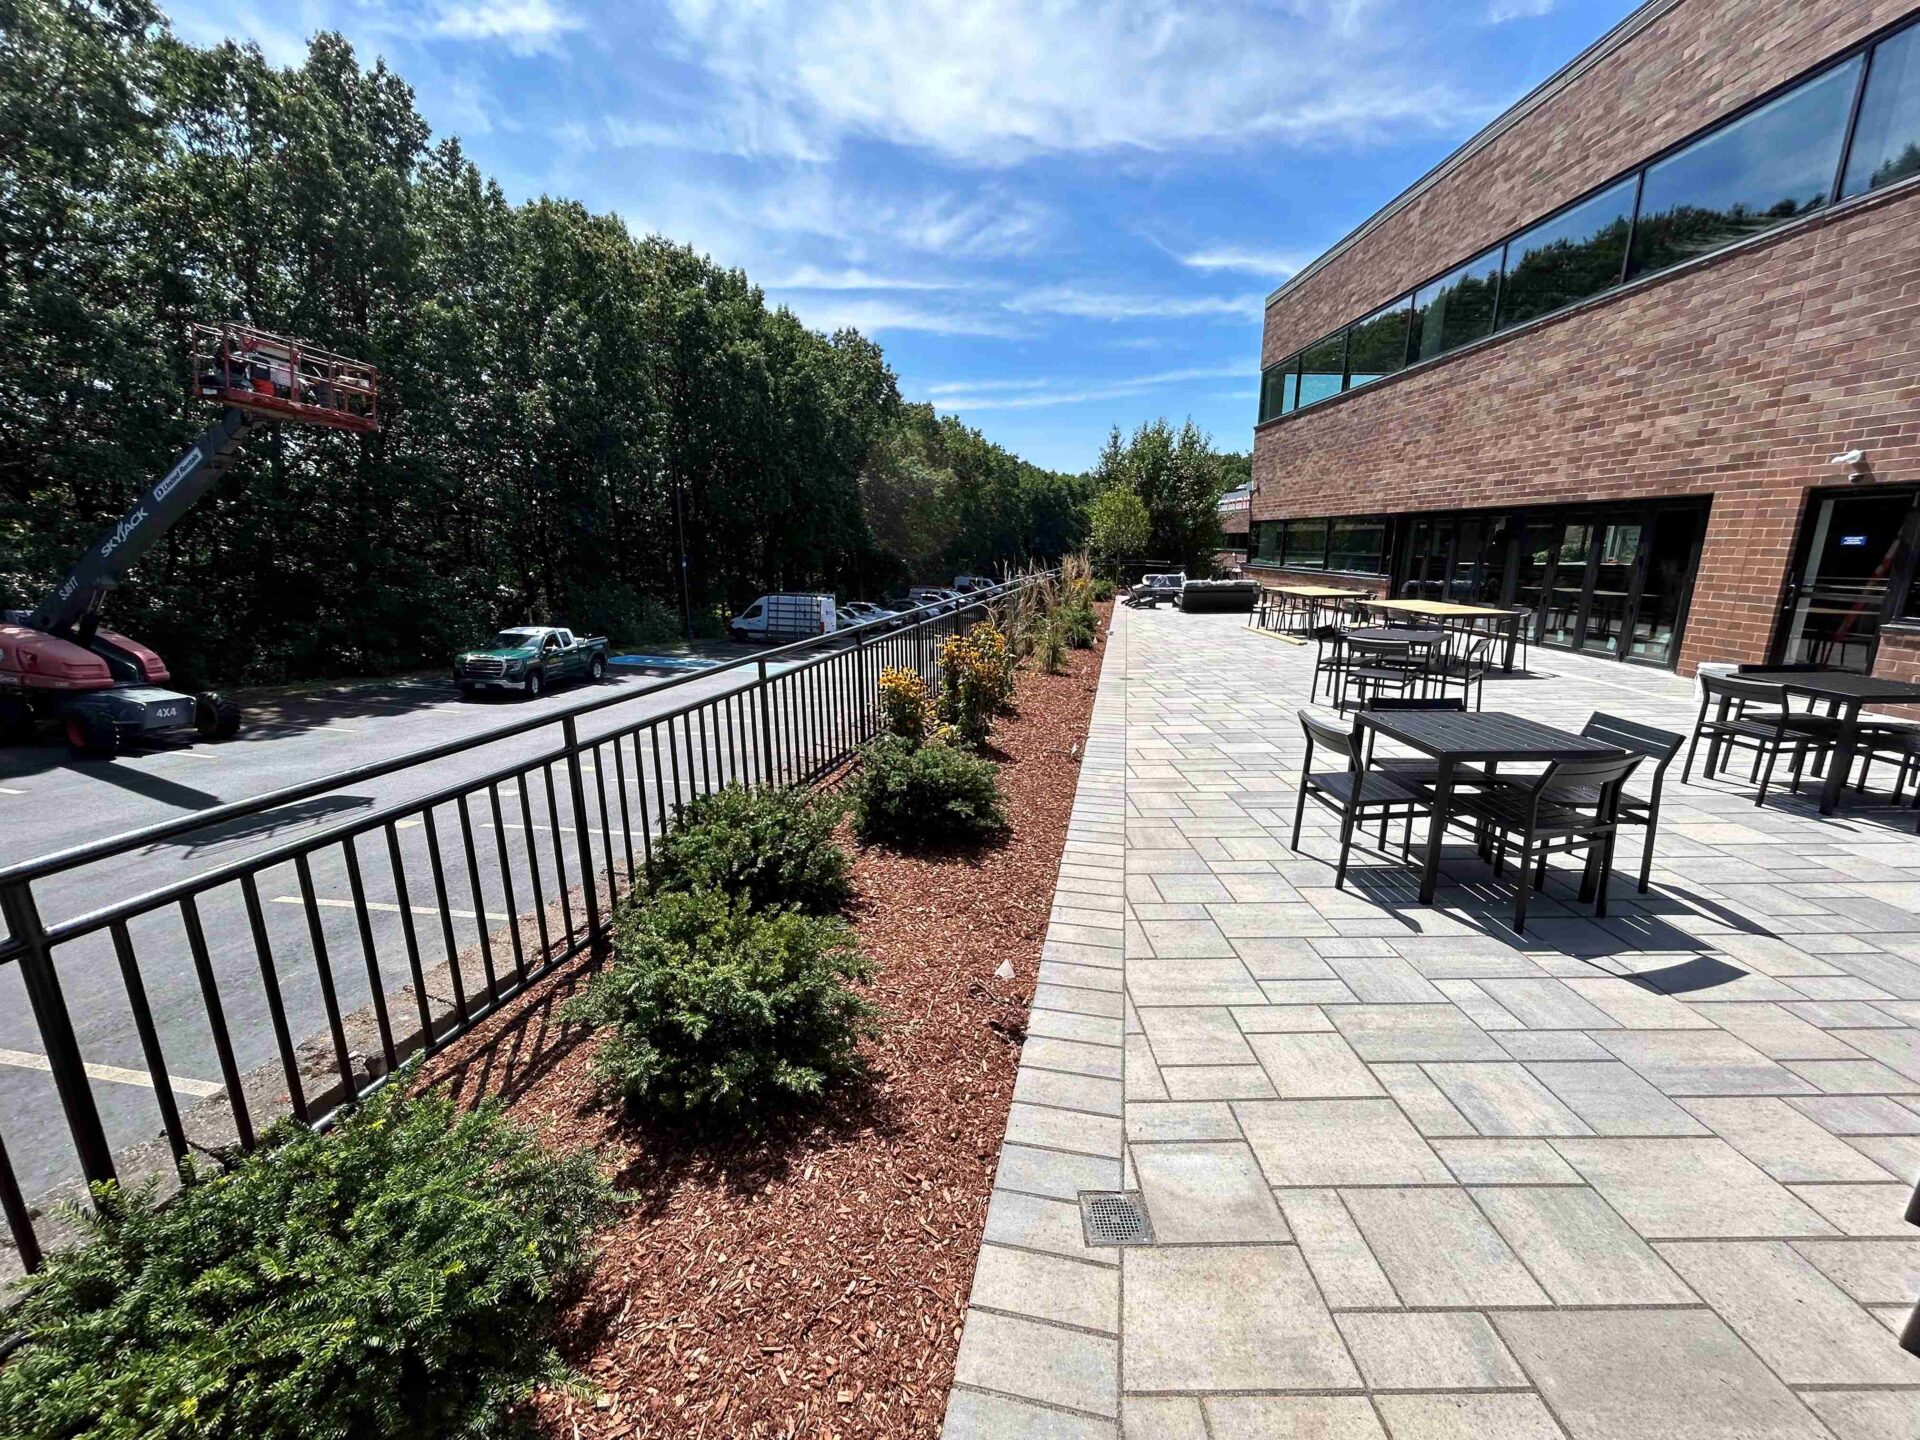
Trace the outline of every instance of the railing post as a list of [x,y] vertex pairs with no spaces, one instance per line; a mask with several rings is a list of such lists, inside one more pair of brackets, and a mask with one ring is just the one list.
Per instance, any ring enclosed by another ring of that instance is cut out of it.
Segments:
[[37,1270],[42,1260],[42,1254],[29,1212],[10,1165],[3,1138],[0,1138],[0,1210],[4,1212],[24,1269],[28,1274]]
[[774,765],[771,726],[771,712],[767,661],[762,658],[757,661],[757,689],[760,720],[759,730],[761,761],[761,776],[763,786],[771,787],[775,785]]
[[[562,723],[577,847],[581,858],[581,869],[590,951],[596,965],[605,959],[608,949],[608,938],[601,925],[595,872],[596,867],[586,813],[586,798],[582,775],[576,720],[572,715],[566,715]],[[484,910],[476,894],[476,908]]]
[[11,935],[23,946],[18,961],[40,1036],[84,1174],[90,1183],[107,1183],[117,1178],[109,1145],[105,1135],[42,924],[28,882],[22,881],[0,886],[0,907]]

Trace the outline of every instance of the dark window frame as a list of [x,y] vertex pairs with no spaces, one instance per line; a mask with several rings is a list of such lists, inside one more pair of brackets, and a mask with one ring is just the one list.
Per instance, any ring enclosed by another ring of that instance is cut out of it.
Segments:
[[[1633,283],[1648,282],[1748,243],[1762,243],[1792,226],[1824,214],[1844,201],[1864,201],[1876,188],[1849,197],[1843,193],[1877,47],[1920,24],[1920,9],[1916,9],[1736,107],[1732,110],[1478,250],[1473,255],[1440,269],[1353,321],[1297,350],[1288,362],[1300,366],[1307,351],[1341,337],[1344,356],[1350,356],[1350,329],[1383,311],[1404,303],[1408,308],[1408,359],[1396,374],[1441,360],[1465,347],[1504,335],[1501,313],[1511,243],[1565,213],[1587,203],[1628,180],[1634,181],[1634,194],[1619,282],[1518,324],[1534,325]],[[1744,236],[1675,264],[1630,276],[1634,246],[1640,222],[1648,172],[1662,162],[1739,123],[1753,113],[1857,60],[1862,61],[1845,121],[1835,169],[1825,200],[1819,206],[1770,229]],[[1411,354],[1412,301],[1418,292],[1496,250],[1500,251],[1492,325],[1487,335],[1426,357]],[[1351,389],[1345,361],[1339,390],[1256,422],[1256,429],[1345,393]],[[1920,184],[1920,176],[1907,176],[1891,184]]]

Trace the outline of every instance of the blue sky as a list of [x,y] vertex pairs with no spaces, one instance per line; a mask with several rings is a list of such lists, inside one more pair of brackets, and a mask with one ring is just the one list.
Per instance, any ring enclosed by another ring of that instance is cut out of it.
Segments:
[[1192,416],[1226,449],[1251,446],[1262,297],[1632,9],[1632,0],[1042,0],[392,0],[199,0],[169,8],[177,33],[201,44],[229,36],[255,41],[276,61],[297,61],[311,32],[335,28],[409,79],[436,134],[455,134],[513,199],[562,194],[735,264],[817,329],[853,324],[882,342],[908,399],[931,401],[1040,465],[1086,469],[1111,425]]

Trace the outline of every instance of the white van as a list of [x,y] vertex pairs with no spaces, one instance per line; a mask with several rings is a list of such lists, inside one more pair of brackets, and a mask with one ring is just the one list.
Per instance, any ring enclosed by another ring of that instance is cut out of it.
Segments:
[[991,590],[999,583],[990,577],[979,575],[956,575],[952,589],[963,595],[979,591]]
[[729,636],[737,642],[761,642],[784,643],[833,633],[837,625],[835,600],[831,595],[806,593],[780,593],[761,596],[729,622]]

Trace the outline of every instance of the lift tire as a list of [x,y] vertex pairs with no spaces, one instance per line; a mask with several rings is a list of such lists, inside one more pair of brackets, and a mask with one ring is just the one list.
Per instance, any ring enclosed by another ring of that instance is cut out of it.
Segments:
[[196,696],[195,723],[197,732],[203,740],[222,741],[232,738],[240,728],[243,715],[238,704],[221,696],[216,692],[201,692]]
[[529,699],[538,699],[544,691],[544,678],[542,672],[536,669],[528,672],[525,684],[525,696]]
[[604,679],[607,668],[605,657],[595,655],[590,662],[590,681],[597,683]]
[[119,748],[118,731],[109,715],[100,710],[80,710],[69,714],[64,725],[69,750],[76,759],[91,760],[113,759]]
[[9,697],[0,700],[0,744],[9,745],[25,744],[32,738],[34,727],[34,717],[30,706],[24,701]]

